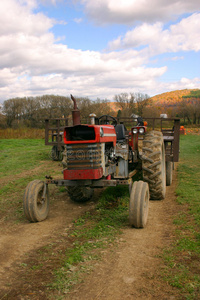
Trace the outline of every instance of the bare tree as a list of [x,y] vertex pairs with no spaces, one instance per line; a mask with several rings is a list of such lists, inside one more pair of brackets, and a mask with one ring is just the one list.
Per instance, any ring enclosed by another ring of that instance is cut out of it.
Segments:
[[118,104],[120,108],[121,112],[121,116],[130,116],[133,114],[143,116],[144,108],[148,105],[149,101],[149,97],[147,94],[137,93],[122,93],[118,95],[115,95],[114,99]]

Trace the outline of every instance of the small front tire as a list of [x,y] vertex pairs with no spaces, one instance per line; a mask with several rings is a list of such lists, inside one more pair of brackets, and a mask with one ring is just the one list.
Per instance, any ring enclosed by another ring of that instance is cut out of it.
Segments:
[[45,186],[45,182],[38,180],[34,180],[29,183],[25,190],[23,200],[23,205],[24,213],[27,219],[31,222],[39,222],[44,220],[47,218],[49,211],[49,200],[48,189],[46,186],[46,193],[44,201],[42,198]]
[[137,181],[139,182],[134,182],[131,193],[130,197],[129,210],[129,222],[132,227],[139,228],[144,228],[146,225],[148,216],[149,202],[149,188],[147,183],[142,181]]

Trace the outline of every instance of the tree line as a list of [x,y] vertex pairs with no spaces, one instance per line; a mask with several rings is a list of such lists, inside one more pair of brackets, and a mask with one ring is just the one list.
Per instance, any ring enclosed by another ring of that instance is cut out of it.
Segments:
[[[73,108],[73,103],[70,97],[50,95],[44,95],[42,96],[18,98],[14,98],[4,101],[2,110],[3,114],[3,122],[1,122],[1,127],[9,127],[16,128],[24,126],[25,127],[42,128],[44,127],[45,119],[58,118],[71,118],[71,112]],[[107,99],[98,99],[94,101],[86,97],[76,97],[78,107],[81,112],[81,118],[84,120],[88,119],[89,113],[95,113],[97,117],[106,114],[114,116],[129,116],[133,113],[142,115],[143,108],[147,103],[149,96],[141,94],[129,94],[124,93],[113,97],[118,107],[116,113],[116,107],[114,110]]]
[[[117,117],[129,117],[134,114],[144,117],[159,117],[161,113],[166,113],[170,117],[179,117],[184,119],[184,122],[191,124],[200,124],[200,91],[192,91],[190,95],[182,97],[182,100],[169,106],[166,104],[159,104],[155,105],[151,98],[147,94],[137,93],[122,93],[114,96],[115,107],[113,107],[107,99],[102,100],[98,98],[97,100],[93,101],[86,97],[76,97],[78,106],[81,112],[81,119],[88,119],[89,113],[95,113],[98,117],[102,115],[107,114]],[[0,112],[0,127],[4,128],[9,127],[16,128],[21,127],[44,128],[45,119],[54,118],[71,118],[71,112],[73,108],[73,103],[70,97],[51,95],[42,95],[44,96],[17,98],[10,99],[3,102],[2,111],[2,115]]]
[[[70,97],[59,96],[51,95],[44,95],[42,96],[34,97],[14,98],[4,101],[2,109],[2,112],[0,121],[1,127],[10,127],[14,128],[23,127],[42,128],[44,127],[45,119],[58,118],[67,118],[71,116],[71,112],[73,108],[73,103]],[[86,118],[91,113],[96,113],[97,116],[108,113],[112,115],[113,111],[110,108],[107,100],[103,100],[97,99],[96,101],[92,101],[88,98],[76,98],[78,106],[81,112],[81,117]]]

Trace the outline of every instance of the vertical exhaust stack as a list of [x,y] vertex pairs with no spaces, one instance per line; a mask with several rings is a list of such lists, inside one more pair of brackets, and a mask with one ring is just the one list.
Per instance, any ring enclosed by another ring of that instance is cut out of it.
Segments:
[[91,125],[95,125],[95,120],[96,114],[93,113],[89,115],[89,116],[91,120]]
[[76,100],[73,96],[72,94],[71,97],[71,98],[74,103],[74,109],[72,111],[72,117],[74,127],[75,125],[79,125],[81,124],[80,117],[80,111],[77,106]]

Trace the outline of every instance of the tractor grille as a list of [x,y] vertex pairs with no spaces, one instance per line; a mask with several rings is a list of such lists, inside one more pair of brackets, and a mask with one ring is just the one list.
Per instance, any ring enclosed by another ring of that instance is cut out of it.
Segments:
[[100,144],[75,144],[71,145],[66,145],[67,147],[67,169],[70,170],[93,169],[97,169],[101,167],[102,166],[101,157],[101,148]]

